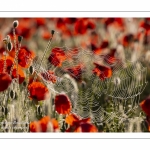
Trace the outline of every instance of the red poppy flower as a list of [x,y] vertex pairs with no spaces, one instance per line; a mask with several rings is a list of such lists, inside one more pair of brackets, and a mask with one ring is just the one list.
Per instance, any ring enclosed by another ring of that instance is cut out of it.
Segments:
[[[14,61],[12,57],[8,56],[6,58],[6,70],[5,71],[9,73],[12,66],[13,62]],[[0,58],[0,72],[3,72],[4,64],[5,57],[3,56],[1,60]]]
[[93,70],[93,73],[98,76],[101,80],[103,80],[107,78],[110,78],[112,75],[112,69],[105,66],[99,65],[101,64],[94,63],[95,67]]
[[29,84],[28,89],[30,94],[30,98],[33,99],[38,100],[39,101],[44,100],[50,97],[50,94],[48,89],[43,83],[39,82],[31,82],[33,83]]
[[44,26],[46,23],[46,19],[44,18],[36,18],[35,20],[37,27],[42,26]]
[[52,83],[56,83],[57,79],[57,77],[55,76],[53,71],[49,70],[49,71],[42,73],[41,74],[44,79],[48,81],[51,81]]
[[146,115],[150,117],[150,96],[148,97],[140,103],[140,106],[142,109],[146,114]]
[[94,29],[95,27],[95,26],[94,22],[89,19],[83,18],[79,19],[78,18],[74,25],[74,31],[75,29],[74,33],[75,35],[80,34],[85,34],[86,33],[88,29]]
[[92,124],[88,123],[82,123],[84,124],[80,124],[80,126],[74,131],[77,132],[98,132],[97,128],[95,128],[97,127]]
[[[6,57],[6,68],[5,72],[10,73],[13,63],[13,61],[14,61],[12,57],[8,56]],[[25,77],[25,75],[21,67],[20,66],[19,64],[18,66],[18,70],[19,80],[19,84],[20,84],[24,81]],[[13,80],[15,78],[17,78],[16,71],[16,67],[17,69],[16,64],[13,68],[12,72],[12,76]],[[4,64],[4,59],[5,59],[3,56],[2,59],[0,61],[0,72],[3,72]]]
[[108,47],[109,46],[109,42],[106,40],[105,40],[101,43],[100,47],[98,47],[94,44],[90,45],[92,46],[92,50],[94,53],[95,54],[99,55],[103,50],[104,49]]
[[5,49],[6,48],[2,47],[0,49],[0,57],[2,57],[5,51]]
[[4,91],[8,88],[12,81],[12,79],[9,74],[5,72],[6,73],[0,73],[0,92]]
[[18,57],[18,62],[20,66],[24,68],[28,68],[30,66],[31,62],[33,59],[35,55],[33,52],[34,51],[29,51],[26,47],[22,47],[19,52]]
[[146,116],[146,121],[148,126],[148,130],[150,133],[150,116]]
[[64,51],[60,48],[55,48],[51,50],[53,51],[52,52],[48,59],[50,63],[54,65],[55,66],[56,66],[60,67],[65,60],[66,58]]
[[56,111],[60,114],[69,114],[71,110],[71,106],[72,108],[70,100],[65,94],[59,94],[61,95],[57,95],[55,98],[55,107]]
[[104,23],[106,28],[110,25],[114,25],[116,29],[117,28],[123,30],[124,28],[124,23],[122,18],[106,18],[108,19],[104,19]]
[[78,19],[75,24],[75,28],[74,26],[75,30],[75,34],[85,34],[87,30],[86,22],[82,19]]
[[134,40],[134,35],[132,34],[128,34],[124,36],[123,39],[122,43],[124,47],[126,47],[130,46],[130,45]]
[[69,74],[75,79],[80,82],[82,79],[82,74],[84,70],[85,67],[81,64],[78,65],[74,67],[70,68],[68,68],[66,69]]
[[63,19],[65,23],[70,24],[74,24],[77,20],[77,18],[65,18]]
[[117,59],[115,56],[116,49],[112,49],[109,54],[104,57],[104,61],[108,64],[111,65],[115,63],[116,63]]

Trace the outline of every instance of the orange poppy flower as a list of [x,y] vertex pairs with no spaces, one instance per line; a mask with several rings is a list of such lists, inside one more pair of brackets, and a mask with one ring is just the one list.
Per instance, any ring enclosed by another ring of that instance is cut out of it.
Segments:
[[140,106],[142,109],[146,114],[146,115],[150,117],[150,96],[148,97],[140,103]]
[[[18,70],[19,80],[19,84],[23,83],[23,82],[25,79],[25,74],[20,66],[18,66]],[[17,78],[16,69],[17,71],[16,65],[15,65],[13,70],[12,73],[12,78]]]
[[105,66],[99,65],[101,64],[94,63],[95,67],[93,70],[93,73],[98,76],[101,80],[103,80],[107,78],[110,78],[112,75],[112,69]]
[[55,76],[53,71],[49,70],[49,71],[42,73],[41,74],[44,79],[48,81],[51,81],[52,83],[56,83],[57,79],[57,77]]
[[91,123],[90,118],[82,119],[76,115],[74,114],[70,114],[66,117],[65,122],[68,123],[70,125],[69,130],[68,128],[66,132],[98,132],[97,128],[92,124],[91,125],[90,121]]
[[75,122],[79,121],[80,119],[78,116],[72,113],[73,114],[69,114],[65,119],[65,122],[72,126],[74,123]]
[[53,36],[47,31],[44,31],[42,34],[43,39],[48,40]]
[[18,62],[20,66],[24,68],[28,68],[30,66],[31,62],[35,56],[35,55],[33,51],[29,51],[26,47],[22,47],[19,52],[18,57]]
[[39,101],[44,100],[50,97],[50,94],[48,89],[43,83],[39,82],[31,82],[33,83],[29,84],[28,89],[30,94],[30,98],[33,99],[38,100]]
[[40,126],[38,121],[33,121],[35,122],[31,122],[29,126],[30,130],[30,132],[40,132]]
[[54,65],[55,66],[56,66],[60,67],[65,60],[66,58],[64,51],[60,48],[55,48],[51,50],[53,51],[52,52],[48,59],[50,63]]
[[59,129],[59,126],[58,121],[54,118],[50,120],[52,121],[51,122],[53,126],[53,130],[56,131],[60,130]]
[[47,130],[47,126],[50,121],[50,117],[48,116],[43,117],[40,121],[39,119],[39,122],[41,128],[41,132],[46,132]]
[[[53,118],[51,120],[49,116],[46,116],[42,118],[38,121],[31,122],[29,128],[30,126],[30,132],[46,132],[50,130],[50,131],[57,132],[59,130],[59,126],[57,120]],[[51,124],[51,126],[48,125]]]
[[56,95],[55,100],[55,107],[56,111],[60,114],[69,114],[71,110],[71,106],[72,108],[70,100],[65,94],[59,94],[61,95]]
[[4,91],[8,88],[12,81],[12,79],[9,74],[5,72],[6,73],[0,73],[0,92]]

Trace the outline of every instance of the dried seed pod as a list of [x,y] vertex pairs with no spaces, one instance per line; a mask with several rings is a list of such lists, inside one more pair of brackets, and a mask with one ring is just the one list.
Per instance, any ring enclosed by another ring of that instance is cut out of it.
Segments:
[[13,100],[15,97],[15,93],[12,89],[10,92],[10,96]]
[[7,107],[2,106],[4,107],[2,107],[2,111],[6,116],[8,112],[8,111]]
[[23,39],[23,36],[18,36],[18,40],[20,43]]
[[11,42],[8,42],[7,46],[7,50],[10,51],[12,50],[13,46]]
[[41,106],[38,106],[37,109],[37,113],[40,114],[41,112]]
[[17,28],[19,24],[18,20],[15,20],[13,23],[13,27],[16,28]]
[[3,107],[2,105],[2,113],[4,113],[5,109],[4,105]]
[[23,86],[27,87],[25,86],[27,86],[27,82],[25,80],[23,83]]
[[29,69],[30,74],[33,74],[34,72],[34,67],[32,66],[30,66]]
[[53,30],[51,30],[52,37],[54,35],[55,31]]

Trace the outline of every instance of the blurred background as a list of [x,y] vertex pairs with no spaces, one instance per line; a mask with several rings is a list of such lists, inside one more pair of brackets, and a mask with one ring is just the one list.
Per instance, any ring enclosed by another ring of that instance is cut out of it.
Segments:
[[[2,57],[4,50],[4,45],[2,41],[9,34],[13,40],[12,27],[12,23],[15,19],[19,21],[19,25],[16,31],[16,35],[23,35],[23,41],[22,46],[26,46],[28,49],[33,50],[39,57],[46,47],[48,42],[51,37],[51,30],[55,30],[55,35],[53,40],[52,47],[63,47],[65,46],[69,48],[81,48],[85,50],[88,50],[97,55],[101,55],[106,54],[112,50],[119,52],[123,55],[122,59],[133,61],[140,61],[144,66],[148,68],[147,77],[147,81],[149,82],[150,78],[150,72],[149,68],[150,58],[150,18],[0,18],[0,54]],[[145,99],[149,94],[149,89],[150,85],[148,83],[142,94],[141,96],[141,100]]]

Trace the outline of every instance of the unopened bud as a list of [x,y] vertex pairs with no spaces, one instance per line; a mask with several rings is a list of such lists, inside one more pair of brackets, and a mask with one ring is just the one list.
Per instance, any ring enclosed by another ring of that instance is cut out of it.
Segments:
[[10,92],[10,96],[13,100],[15,97],[15,93],[12,89]]
[[18,36],[18,40],[20,43],[23,39],[23,37],[22,36]]
[[30,74],[33,74],[34,72],[34,67],[32,66],[30,66],[29,69]]
[[10,51],[12,50],[13,46],[11,42],[10,41],[7,45],[7,50]]
[[17,28],[19,24],[18,20],[15,20],[13,23],[13,27],[16,28]]
[[55,31],[53,30],[51,30],[52,37],[54,35]]

